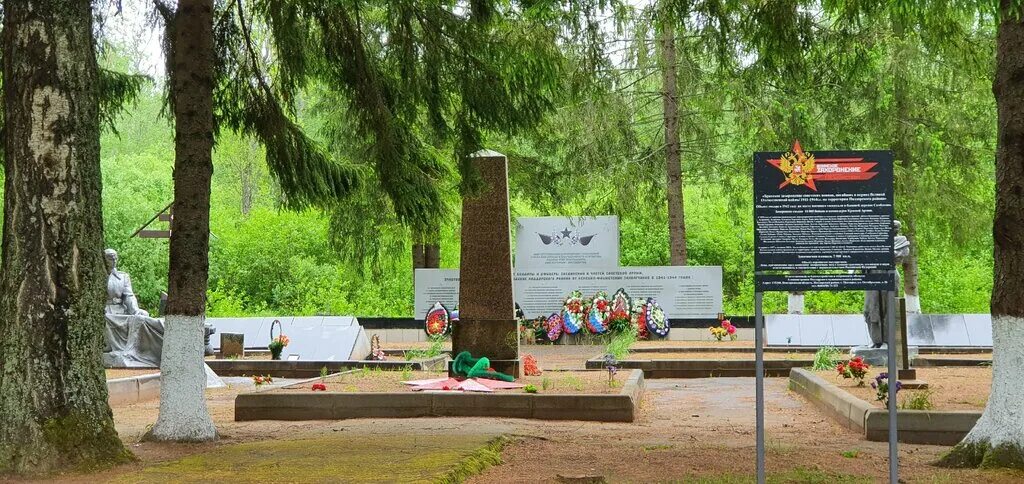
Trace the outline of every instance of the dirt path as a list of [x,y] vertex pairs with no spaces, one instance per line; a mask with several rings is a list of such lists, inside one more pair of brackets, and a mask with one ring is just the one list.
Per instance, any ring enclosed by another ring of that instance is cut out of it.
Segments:
[[[248,379],[227,379],[230,387],[207,392],[207,404],[223,438],[215,443],[188,445],[138,443],[139,438],[156,419],[159,404],[155,400],[113,409],[118,430],[140,462],[98,474],[61,477],[62,482],[155,481],[197,482],[213,480],[295,482],[365,482],[434,480],[499,435],[512,436],[513,442],[501,453],[504,463],[470,479],[474,482],[555,482],[565,478],[594,476],[613,482],[663,482],[667,481],[750,482],[754,471],[754,378],[719,378],[713,379],[650,380],[639,420],[633,423],[608,423],[472,418],[375,419],[299,422],[233,422],[233,400],[237,392],[252,390]],[[878,482],[885,478],[887,470],[887,444],[864,441],[862,435],[841,427],[786,388],[787,378],[766,379],[768,469],[773,482]],[[901,445],[902,476],[909,482],[1023,482],[1024,474],[936,469],[928,465],[946,451],[946,447]],[[524,352],[536,354],[543,368],[580,368],[599,348],[582,346],[573,349],[524,348]],[[436,452],[436,448],[446,446],[454,452]]]
[[[715,482],[749,482],[754,472],[755,444],[754,378],[719,378],[715,379],[649,380],[641,420],[632,424],[603,424],[572,422],[524,422],[517,430],[525,438],[507,448],[503,454],[504,463],[474,478],[471,482],[556,482],[560,477],[599,477],[611,482],[656,482],[697,480]],[[787,379],[766,379],[766,421],[768,470],[771,478],[781,482],[875,482],[887,477],[887,444],[864,441],[861,435],[840,427],[786,387]],[[945,447],[901,445],[902,476],[909,482],[1020,482],[1024,476],[990,472],[944,470],[928,465],[945,451]]]

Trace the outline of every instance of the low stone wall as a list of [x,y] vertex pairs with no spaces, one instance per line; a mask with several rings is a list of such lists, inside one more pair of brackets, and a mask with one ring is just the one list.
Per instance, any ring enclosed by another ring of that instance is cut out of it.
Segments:
[[312,378],[320,376],[322,368],[326,367],[329,373],[338,373],[352,369],[371,368],[380,368],[386,370],[440,371],[445,369],[447,353],[433,358],[427,359],[406,360],[402,359],[390,359],[382,361],[370,360],[318,361],[252,360],[207,360],[207,364],[220,376],[235,376],[268,375],[279,378]]
[[[864,433],[866,439],[872,441],[888,442],[888,411],[877,408],[819,377],[808,370],[798,368],[791,371],[789,388],[802,395],[842,425]],[[898,440],[903,443],[938,445],[954,445],[962,440],[981,416],[981,412],[971,411],[934,411],[898,410],[897,433]]]
[[[512,393],[431,393],[425,392],[373,393],[301,392],[275,391],[240,394],[235,399],[235,421],[268,420],[334,420],[358,418],[468,417],[490,417],[617,422],[634,422],[645,388],[642,371],[633,371],[619,393],[614,395],[572,395]],[[305,386],[307,381],[295,385]]]
[[955,358],[937,358],[919,357],[914,359],[911,366],[915,368],[934,367],[961,367],[984,366],[991,366],[992,362],[992,358],[969,358],[965,357]]
[[108,403],[113,406],[118,405],[125,405],[153,399],[159,398],[160,394],[161,381],[159,372],[154,374],[107,380],[108,398]]
[[[699,378],[722,377],[756,377],[755,360],[715,360],[711,359],[647,360],[638,358],[622,360],[618,362],[620,368],[643,370],[645,378]],[[805,367],[812,365],[812,360],[764,360],[766,377],[787,377],[792,368]],[[586,361],[586,369],[602,369],[606,366],[602,355]]]
[[872,405],[836,387],[808,370],[801,368],[791,370],[789,384],[790,389],[806,398],[845,427],[862,432],[864,431],[865,415],[872,409]]

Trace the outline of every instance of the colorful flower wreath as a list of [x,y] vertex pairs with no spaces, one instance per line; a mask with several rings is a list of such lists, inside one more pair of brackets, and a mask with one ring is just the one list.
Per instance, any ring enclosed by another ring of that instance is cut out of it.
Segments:
[[648,298],[645,310],[646,314],[646,324],[649,331],[661,337],[666,337],[670,330],[669,323],[663,310],[657,302],[652,298]]
[[586,321],[587,327],[592,334],[601,334],[607,331],[607,324],[608,320],[611,315],[611,303],[608,299],[608,294],[604,291],[599,291],[593,298],[587,313]]
[[585,309],[581,291],[575,290],[566,299],[563,307],[562,316],[566,334],[575,334],[579,332],[584,325]]
[[640,300],[633,305],[632,319],[632,323],[637,333],[637,338],[643,340],[649,339],[650,335],[647,326],[647,312],[646,307],[647,305],[645,300]]
[[625,290],[620,288],[612,297],[612,305],[610,314],[606,324],[609,330],[618,333],[625,331],[629,328],[632,323],[631,313],[632,307],[632,302]]
[[547,340],[554,343],[558,341],[562,336],[564,327],[563,319],[559,313],[553,313],[546,319],[545,326],[546,336]]
[[446,308],[438,301],[428,312],[425,319],[425,330],[428,336],[435,337],[445,335],[450,331],[451,327],[449,314]]

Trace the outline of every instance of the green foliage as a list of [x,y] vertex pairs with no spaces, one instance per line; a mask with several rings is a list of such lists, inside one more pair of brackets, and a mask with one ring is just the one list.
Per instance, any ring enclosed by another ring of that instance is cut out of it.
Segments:
[[406,351],[405,356],[406,360],[425,359],[429,359],[434,358],[442,354],[444,350],[444,344],[447,340],[447,338],[443,336],[430,336],[430,345],[426,350],[415,349]]
[[542,378],[541,386],[542,385],[542,390],[546,391],[554,387],[554,382],[548,377],[546,376]]
[[911,392],[901,405],[901,408],[909,410],[932,410],[934,407],[931,401],[932,392],[927,390],[917,391]]
[[817,371],[828,370],[830,371],[835,369],[841,358],[841,352],[836,348],[829,346],[822,346],[815,354],[812,369]]
[[583,379],[575,375],[568,375],[563,378],[563,382],[565,385],[574,389],[577,391],[581,391],[585,388],[585,383]]
[[[209,316],[350,314],[400,317],[413,315],[410,242],[416,238],[440,244],[443,267],[458,267],[460,224],[457,211],[462,175],[454,154],[479,144],[509,154],[512,216],[614,214],[621,218],[621,265],[664,265],[669,259],[657,52],[658,17],[615,3],[612,23],[591,29],[599,20],[569,12],[549,3],[519,10],[521,3],[493,4],[466,17],[451,18],[440,3],[360,1],[359,34],[320,20],[342,19],[345,2],[317,11],[318,1],[248,1],[245,25],[234,1],[221,26],[224,65],[218,90],[218,119],[226,129],[218,133],[212,196]],[[678,4],[699,13],[719,4],[723,9],[680,31],[678,63],[689,263],[723,266],[724,311],[731,314],[753,314],[750,152],[785,148],[797,137],[809,148],[898,148],[911,163],[898,166],[898,218],[914,220],[923,310],[931,313],[987,312],[992,284],[991,227],[995,117],[991,90],[994,28],[989,20],[942,8],[920,26],[914,16],[865,7],[871,2],[826,3],[813,25],[771,2]],[[129,74],[138,50],[103,47],[104,90],[111,100],[100,117],[114,126],[101,139],[105,240],[121,254],[121,268],[130,273],[142,306],[155,314],[167,277],[167,240],[128,237],[172,200],[173,133],[161,116],[161,95],[141,77]],[[864,299],[860,292],[809,292],[805,298],[806,313],[859,313]],[[786,294],[765,295],[766,313],[785,312]],[[426,230],[409,228],[413,212],[433,212]],[[268,46],[268,60],[248,54],[249,41]],[[337,197],[326,209],[281,210]],[[296,194],[300,173],[310,173],[310,192]],[[362,110],[364,99],[381,99],[384,107]],[[352,60],[361,50],[365,65],[336,62]]]
[[636,329],[631,326],[629,328],[614,335],[607,345],[606,349],[606,353],[614,356],[615,360],[621,360],[625,359],[629,356],[632,345],[636,343],[637,339],[637,334]]
[[528,384],[523,389],[525,393],[534,393],[532,394],[538,393],[538,390],[535,385],[529,384]]

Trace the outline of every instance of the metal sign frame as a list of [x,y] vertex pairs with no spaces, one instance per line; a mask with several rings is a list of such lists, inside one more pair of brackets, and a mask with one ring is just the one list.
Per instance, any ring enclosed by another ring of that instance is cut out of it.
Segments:
[[[764,411],[765,407],[764,390],[764,337],[765,325],[763,309],[763,292],[757,290],[754,294],[755,300],[755,365],[756,381],[755,385],[756,413],[756,426],[757,480],[758,484],[764,484],[766,479],[765,434]],[[898,371],[895,336],[897,329],[895,311],[889,311],[884,316],[887,329],[886,333],[889,383],[888,388],[889,440],[889,474],[891,483],[898,483],[898,440],[897,436],[898,420],[898,412],[896,400],[896,386],[894,382],[898,381]],[[888,308],[896,308],[896,290],[885,291],[889,303]],[[762,275],[755,272],[755,277]]]
[[[797,141],[789,152],[757,152],[753,158],[755,236],[755,337],[756,461],[757,483],[764,484],[766,478],[764,402],[764,330],[763,296],[765,292],[866,290],[884,292],[890,310],[881,315],[886,328],[888,359],[889,466],[890,482],[898,482],[898,452],[896,386],[898,371],[896,344],[896,269],[893,255],[893,154],[886,151],[836,151],[804,152]],[[798,222],[805,224],[794,230],[789,225]]]

